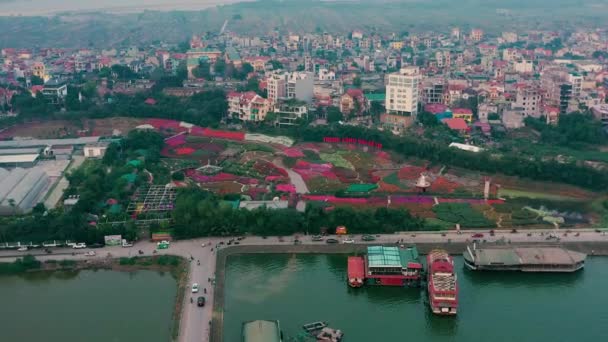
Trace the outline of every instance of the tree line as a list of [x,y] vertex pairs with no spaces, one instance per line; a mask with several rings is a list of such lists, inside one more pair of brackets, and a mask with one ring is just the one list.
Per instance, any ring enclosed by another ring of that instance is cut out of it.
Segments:
[[346,226],[351,233],[393,233],[397,231],[422,230],[424,226],[424,220],[413,216],[406,210],[381,208],[375,209],[356,209],[348,207],[339,207],[329,210],[323,205],[308,204],[305,212],[299,212],[294,209],[284,209],[276,210],[261,208],[253,210],[239,209],[234,209],[213,193],[195,188],[180,189],[173,215],[173,236],[182,239],[204,236],[228,236],[250,234],[263,236],[288,235],[298,233],[319,234],[323,228],[327,228],[330,232],[340,225]]

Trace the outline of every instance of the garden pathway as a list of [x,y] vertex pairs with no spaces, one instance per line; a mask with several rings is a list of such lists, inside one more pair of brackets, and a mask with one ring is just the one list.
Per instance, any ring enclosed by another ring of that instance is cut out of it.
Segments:
[[294,185],[296,189],[296,193],[303,194],[309,193],[309,191],[306,184],[300,174],[297,173],[291,169],[286,167],[282,162],[282,161],[279,157],[272,162],[276,165],[286,170],[290,179],[290,183]]

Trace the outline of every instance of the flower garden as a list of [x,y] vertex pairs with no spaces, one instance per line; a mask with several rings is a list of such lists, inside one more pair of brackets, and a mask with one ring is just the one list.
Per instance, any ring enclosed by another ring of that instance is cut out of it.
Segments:
[[[412,214],[427,219],[429,229],[452,229],[458,224],[464,228],[479,228],[525,226],[537,227],[555,223],[561,224],[586,222],[584,209],[570,214],[571,220],[554,218],[563,216],[541,206],[546,202],[530,206],[526,199],[515,200],[511,198],[501,199],[502,184],[512,189],[525,188],[527,183],[517,179],[503,176],[490,181],[488,201],[483,199],[486,177],[466,170],[447,169],[442,165],[431,165],[421,160],[405,160],[393,153],[357,145],[324,143],[305,143],[291,144],[267,136],[208,129],[168,120],[153,119],[146,122],[167,137],[161,155],[172,164],[172,171],[182,170],[189,181],[209,190],[222,194],[242,194],[247,199],[268,200],[278,197],[300,199],[309,202],[316,202],[327,207],[345,206],[367,208],[391,207],[408,209]],[[307,194],[296,194],[296,187],[287,170],[295,172],[302,178],[308,190]],[[588,192],[571,186],[574,200],[589,198]],[[422,173],[431,185],[423,192],[415,186]],[[536,183],[530,189],[541,189],[546,193],[552,191]],[[556,191],[561,196],[568,198],[562,189]]]

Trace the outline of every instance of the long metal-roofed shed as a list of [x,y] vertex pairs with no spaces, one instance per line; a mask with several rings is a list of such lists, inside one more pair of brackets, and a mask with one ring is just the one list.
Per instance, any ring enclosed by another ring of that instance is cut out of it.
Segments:
[[244,342],[281,342],[281,335],[279,321],[259,320],[251,321],[243,323],[242,340]]
[[25,213],[32,209],[41,198],[49,184],[49,177],[41,168],[37,167],[29,169],[16,168],[10,171],[5,170],[0,168],[0,215],[10,215],[18,213]]
[[0,141],[0,149],[11,148],[19,148],[40,147],[44,147],[56,145],[83,145],[98,142],[100,139],[99,135],[95,137],[85,137],[66,139],[38,139],[18,140],[14,140]]
[[35,165],[40,154],[36,153],[32,154],[8,155],[0,155],[0,167],[31,167]]

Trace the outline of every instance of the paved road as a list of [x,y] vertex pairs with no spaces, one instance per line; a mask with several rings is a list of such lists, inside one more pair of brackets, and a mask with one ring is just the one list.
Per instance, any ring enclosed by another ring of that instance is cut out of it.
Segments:
[[288,168],[283,164],[281,159],[277,158],[272,162],[276,165],[286,170],[290,179],[290,181],[295,187],[296,193],[301,194],[305,194],[309,193],[307,186],[301,175],[297,173],[290,168]]
[[[184,308],[181,321],[179,342],[209,342],[209,324],[211,320],[213,301],[213,287],[207,280],[215,277],[216,250],[219,242],[228,240],[228,238],[207,238],[173,242],[169,249],[156,251],[160,255],[165,254],[178,255],[188,259],[195,258],[190,264],[189,277],[189,284],[198,283],[201,289],[199,294],[187,293],[184,299]],[[485,236],[481,239],[490,242],[502,239],[513,242],[547,242],[546,237],[551,233],[555,234],[564,242],[586,242],[599,241],[608,242],[608,234],[600,233],[590,230],[578,230],[574,233],[567,233],[563,230],[527,230],[523,232],[513,233],[507,230],[497,232],[491,237],[488,231],[481,232]],[[153,242],[143,241],[130,248],[110,247],[95,250],[97,255],[89,258],[83,254],[89,250],[75,250],[67,248],[55,249],[53,254],[48,255],[39,250],[28,251],[41,260],[56,259],[54,260],[69,259],[83,260],[93,258],[106,258],[109,252],[111,257],[128,257],[138,255],[138,250],[142,250],[145,255],[153,255],[156,246]],[[405,243],[440,243],[445,242],[449,239],[453,242],[464,242],[473,240],[472,235],[480,232],[478,231],[447,232],[443,234],[436,232],[410,232],[387,235],[378,235],[374,242],[363,242],[360,235],[350,236],[358,243],[376,244],[381,243],[394,243],[401,240]],[[248,237],[240,243],[246,245],[288,245],[293,244],[293,237],[287,237],[280,240],[276,237],[269,237],[265,239],[258,237]],[[0,251],[0,260],[5,261],[13,261],[19,252],[11,251]],[[197,295],[204,295],[207,300],[205,307],[200,308],[190,302],[191,296],[195,302]],[[321,242],[313,242],[310,237],[299,237],[303,244],[324,244]],[[203,288],[207,288],[207,294],[203,293]],[[207,245],[202,248],[202,242]],[[200,266],[196,263],[200,259]]]

